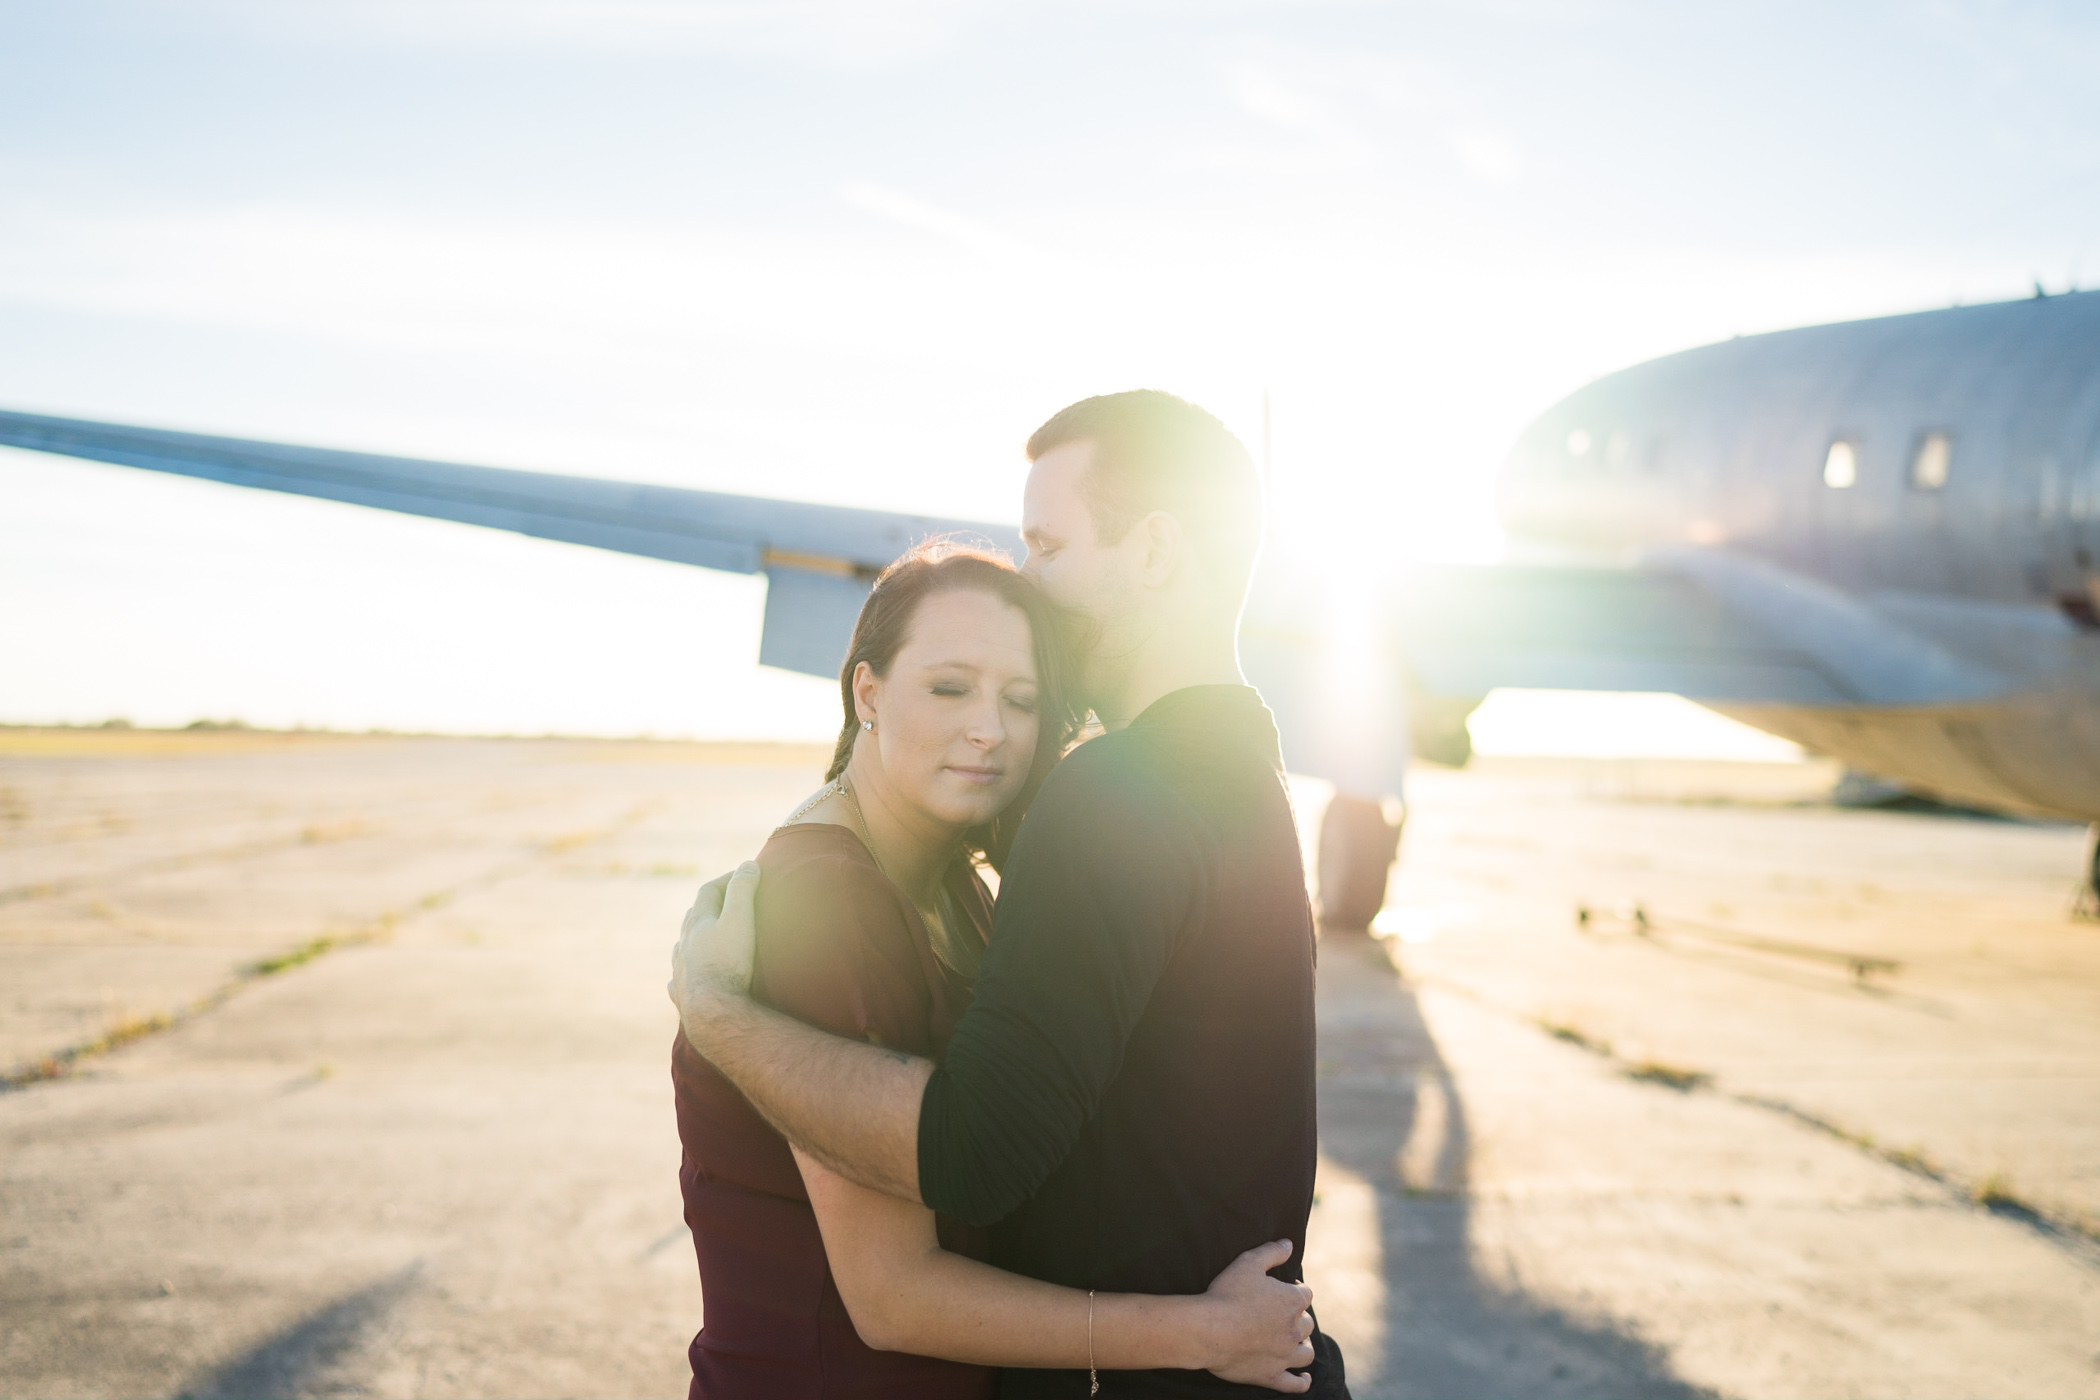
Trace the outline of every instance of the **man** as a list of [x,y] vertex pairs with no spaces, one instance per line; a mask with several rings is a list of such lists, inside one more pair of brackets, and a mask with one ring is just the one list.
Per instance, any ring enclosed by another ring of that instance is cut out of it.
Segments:
[[[1271,717],[1239,671],[1235,636],[1261,534],[1261,486],[1244,446],[1210,414],[1164,392],[1138,391],[1083,400],[1052,417],[1031,437],[1023,517],[1027,572],[1088,631],[1081,690],[1109,732],[1071,754],[1046,780],[1007,859],[993,933],[973,999],[941,1065],[826,1035],[748,1000],[753,874],[741,871],[716,919],[713,889],[694,907],[674,961],[672,992],[690,1043],[722,1069],[785,1137],[844,1177],[992,1230],[995,1265],[1070,1287],[1133,1292],[1196,1293],[1244,1248],[1284,1238],[1301,1246],[1278,1275],[1299,1280],[1316,1154],[1312,920]],[[1159,1397],[1273,1394],[1200,1372],[1157,1371],[1103,1377],[1103,1394]],[[1006,1371],[1003,1396],[1086,1395],[1084,1372]],[[1346,1397],[1339,1349],[1315,1332],[1310,1394]]]

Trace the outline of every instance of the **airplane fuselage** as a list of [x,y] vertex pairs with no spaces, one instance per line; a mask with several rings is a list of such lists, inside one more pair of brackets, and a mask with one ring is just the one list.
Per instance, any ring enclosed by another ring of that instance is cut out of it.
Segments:
[[1915,704],[1806,704],[1698,696],[1704,703],[1853,765],[1956,800],[2032,814],[2100,820],[2100,293],[2085,293],[1743,337],[1641,364],[1592,383],[1542,415],[1522,435],[1504,467],[1499,500],[1514,559],[1647,565],[1722,576],[1755,568],[1826,589],[1884,628],[1893,645],[1927,649],[1972,679],[1965,691]]

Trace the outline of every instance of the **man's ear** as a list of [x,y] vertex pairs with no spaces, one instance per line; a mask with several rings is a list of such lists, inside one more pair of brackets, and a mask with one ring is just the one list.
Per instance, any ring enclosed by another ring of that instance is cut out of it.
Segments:
[[1154,511],[1147,514],[1137,525],[1144,551],[1141,563],[1141,577],[1148,587],[1161,587],[1170,582],[1186,561],[1186,542],[1180,523],[1176,517],[1164,511]]

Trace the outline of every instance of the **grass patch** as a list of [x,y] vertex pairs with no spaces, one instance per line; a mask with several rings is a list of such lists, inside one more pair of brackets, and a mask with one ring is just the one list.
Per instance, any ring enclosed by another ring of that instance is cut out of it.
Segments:
[[[204,996],[172,1011],[119,1020],[91,1039],[0,1072],[0,1093],[71,1075],[79,1063],[180,1024],[223,1003],[253,982],[301,967],[338,948],[387,940],[405,916],[389,909],[352,933],[322,935],[238,969],[232,978]],[[417,911],[444,907],[460,893],[515,876],[533,868],[530,860],[497,867],[457,887],[430,893],[418,901]],[[661,804],[643,803],[609,828],[556,838],[542,848],[547,855],[573,849],[633,825]],[[299,834],[299,843],[311,844],[363,834],[368,828],[361,822],[347,822],[328,827],[308,827]],[[55,894],[61,887],[56,883],[0,890],[0,903]],[[0,753],[17,752],[6,741],[24,731],[0,725]],[[280,846],[281,840],[214,853],[221,856]],[[186,856],[176,861],[135,868],[180,868],[195,861]],[[330,1077],[334,1069],[325,1063],[316,1070],[316,1078]],[[468,942],[480,943],[480,934],[469,931]],[[271,739],[306,736],[265,735]]]
[[77,1061],[107,1053],[171,1027],[191,1015],[223,999],[223,993],[216,993],[181,1011],[119,1018],[94,1038],[20,1066],[0,1077],[0,1090],[19,1089],[36,1083],[59,1079],[70,1073]]
[[1973,1187],[1972,1196],[1976,1203],[1990,1209],[2003,1209],[2026,1210],[2026,1205],[2012,1190],[2009,1181],[2000,1173],[1995,1171],[1988,1174]]
[[342,940],[332,935],[325,935],[308,941],[284,952],[249,965],[244,971],[246,976],[256,978],[271,976],[307,963],[336,947]]
[[[2100,1220],[2087,1213],[2037,1205],[2018,1196],[2003,1173],[1993,1171],[1975,1182],[1931,1158],[1921,1146],[1893,1147],[1879,1143],[1871,1132],[1848,1128],[1785,1100],[1720,1085],[1711,1075],[1648,1059],[1632,1060],[1615,1055],[1608,1043],[1550,1015],[1529,1015],[1514,1007],[1494,1001],[1453,981],[1442,986],[1495,1012],[1530,1025],[1548,1035],[1608,1059],[1626,1078],[1660,1084],[1685,1093],[1710,1093],[1735,1104],[1770,1112],[1929,1182],[1953,1197],[2008,1221],[2017,1222],[2054,1243],[2067,1246],[2088,1263],[2100,1267]],[[1742,1204],[1740,1196],[1730,1195],[1729,1204]]]
[[2053,1220],[2040,1208],[2020,1197],[2013,1189],[2010,1181],[1999,1172],[1994,1171],[1985,1175],[1972,1189],[1971,1196],[1976,1205],[1998,1217],[2012,1219],[2059,1236],[2075,1233],[2083,1235],[2089,1246],[2093,1241],[2092,1232],[2079,1219]]
[[1686,1068],[1651,1059],[1644,1059],[1626,1067],[1624,1072],[1628,1078],[1639,1082],[1655,1084],[1682,1093],[1687,1093],[1704,1087],[1712,1082],[1712,1076],[1705,1072]]
[[549,854],[561,854],[578,849],[595,841],[604,833],[600,831],[593,830],[566,834],[555,837],[543,843],[543,850]]
[[1613,1062],[1628,1079],[1686,1093],[1709,1087],[1713,1081],[1710,1073],[1677,1065],[1651,1057],[1632,1059],[1619,1055],[1608,1040],[1591,1034],[1573,1023],[1548,1016],[1534,1019],[1534,1024],[1551,1037]]
[[326,844],[355,838],[366,834],[368,829],[365,822],[353,819],[329,824],[311,824],[302,828],[299,834],[300,844]]
[[1610,1057],[1613,1053],[1610,1043],[1600,1038],[1592,1037],[1576,1025],[1547,1018],[1539,1018],[1536,1022],[1537,1026],[1552,1038],[1571,1044],[1595,1054]]
[[112,758],[161,757],[254,751],[323,742],[346,743],[353,737],[315,732],[277,732],[249,729],[147,729],[128,726],[46,727],[0,725],[0,753],[12,756]]

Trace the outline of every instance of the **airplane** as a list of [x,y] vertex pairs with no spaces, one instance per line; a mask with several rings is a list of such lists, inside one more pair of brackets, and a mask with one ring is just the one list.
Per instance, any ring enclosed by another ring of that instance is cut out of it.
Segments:
[[[1265,560],[1240,633],[1244,669],[1275,713],[1289,769],[1334,783],[1316,854],[1323,926],[1361,929],[1381,907],[1403,824],[1402,779],[1410,757],[1466,762],[1466,716],[1495,687],[1672,692],[1918,792],[1967,805],[2100,824],[2100,293],[2073,293],[1740,337],[1646,362],[1601,378],[1545,411],[1521,435],[1502,467],[1497,497],[1510,554],[1504,564],[1403,569],[1380,585],[1333,585]],[[450,520],[768,579],[759,663],[831,678],[873,576],[918,538],[960,532],[1022,556],[1013,526],[330,450],[0,411],[0,444]],[[2100,874],[2099,839],[2085,869],[2087,901]]]
[[1395,598],[1390,622],[1418,690],[1441,698],[1444,725],[1492,686],[1672,692],[1916,792],[1968,807],[2093,824],[2080,907],[2090,914],[2100,873],[2100,292],[2041,295],[2032,298],[1746,336],[1641,363],[1590,383],[1534,419],[1505,459],[1497,486],[1510,563],[1442,575]]

